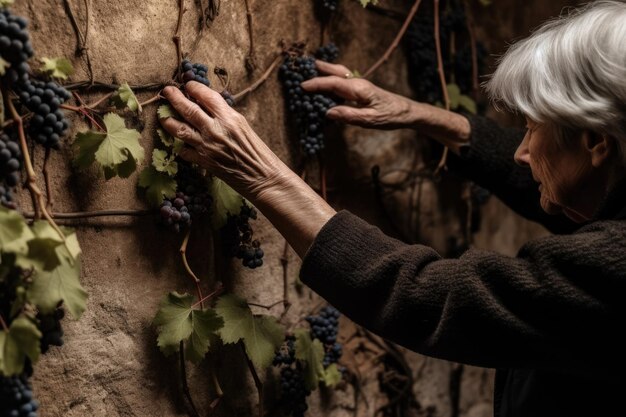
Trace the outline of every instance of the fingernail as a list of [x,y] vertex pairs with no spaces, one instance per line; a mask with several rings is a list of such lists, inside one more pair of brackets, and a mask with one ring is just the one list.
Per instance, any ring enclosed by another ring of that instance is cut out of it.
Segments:
[[173,92],[174,88],[175,87],[170,86],[166,86],[163,90],[163,94],[165,95],[169,95]]

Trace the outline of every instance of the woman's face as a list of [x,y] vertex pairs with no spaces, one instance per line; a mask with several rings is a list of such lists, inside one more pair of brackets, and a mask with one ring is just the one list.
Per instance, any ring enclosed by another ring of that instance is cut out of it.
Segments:
[[516,162],[521,165],[530,167],[534,180],[539,183],[540,203],[543,210],[550,214],[564,214],[575,222],[583,222],[590,219],[604,196],[605,184],[600,184],[601,178],[594,174],[594,170],[588,152],[585,148],[583,138],[571,140],[565,145],[560,145],[557,141],[553,130],[549,125],[537,123],[527,118],[527,132],[514,157]]

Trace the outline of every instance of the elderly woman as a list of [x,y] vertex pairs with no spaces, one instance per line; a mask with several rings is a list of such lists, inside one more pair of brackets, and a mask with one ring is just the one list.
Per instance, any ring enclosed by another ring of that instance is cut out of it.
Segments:
[[347,67],[318,62],[319,70],[329,75],[302,83],[304,90],[333,92],[356,105],[340,105],[328,111],[328,118],[367,127],[386,128],[411,127],[448,146],[455,154],[450,167],[488,189],[521,214],[559,234],[527,242],[515,258],[480,250],[470,250],[457,259],[444,259],[428,246],[403,244],[346,211],[337,213],[266,147],[242,116],[228,106],[219,94],[193,81],[185,86],[191,100],[171,86],[163,92],[186,121],[163,119],[163,127],[189,144],[180,154],[225,180],[261,210],[303,259],[301,279],[352,319],[388,339],[428,356],[497,369],[495,403],[496,415],[510,417],[558,417],[624,415],[622,400],[625,345],[621,334],[626,328],[626,119],[626,3],[603,0],[547,24],[508,50],[486,87],[493,99],[524,114],[527,121],[527,132],[499,128],[487,119],[458,115],[384,91],[364,79],[347,79]]

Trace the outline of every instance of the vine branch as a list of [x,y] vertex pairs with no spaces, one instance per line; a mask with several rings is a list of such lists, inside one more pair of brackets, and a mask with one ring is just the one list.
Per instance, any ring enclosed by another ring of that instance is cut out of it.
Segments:
[[180,33],[182,27],[182,23],[183,17],[185,10],[185,0],[179,0],[179,10],[177,24],[175,33],[173,37],[174,42],[176,47],[177,58],[177,62],[176,77],[180,73],[182,61],[182,37]]
[[[445,109],[449,111],[450,109],[450,103],[445,76],[442,54],[440,31],[440,21],[439,6],[440,0],[434,0],[434,34],[437,58],[438,66],[438,70],[444,101]],[[436,178],[446,166],[449,149],[446,145],[444,149],[442,156],[436,169],[434,174]]]
[[266,81],[274,70],[282,60],[282,57],[279,53],[267,69],[260,78],[248,87],[233,96],[235,103],[248,94],[254,91]]
[[84,35],[78,23],[71,6],[70,0],[64,0],[66,12],[70,20],[76,36],[76,48],[75,52],[76,56],[85,56],[88,69],[89,79],[89,84],[93,84],[94,80],[94,76],[92,64],[87,43],[90,25],[90,0],[84,0],[86,12],[86,27]]
[[[99,217],[135,216],[133,217],[151,215],[157,213],[153,210],[100,210],[98,211],[70,212],[62,213],[55,213],[53,212],[49,213],[52,218],[59,219],[81,219]],[[36,218],[35,214],[30,212],[21,213],[25,218],[30,219]]]
[[421,2],[421,0],[415,0],[415,1],[408,14],[401,28],[391,44],[379,60],[375,63],[363,74],[363,78],[367,78],[373,74],[382,64],[386,62],[398,46],[408,27],[413,18],[417,12],[418,9]]
[[53,206],[53,202],[51,193],[50,178],[48,169],[48,165],[51,154],[51,149],[46,147],[44,161],[42,171],[44,177],[46,193],[47,207],[49,210]]
[[0,325],[4,331],[8,333],[9,331],[9,329],[2,315],[0,313]]
[[245,60],[245,65],[247,70],[251,73],[257,68],[255,50],[254,46],[253,27],[252,14],[249,5],[249,0],[244,0],[246,11],[247,23],[248,27],[249,39],[249,50],[248,55]]

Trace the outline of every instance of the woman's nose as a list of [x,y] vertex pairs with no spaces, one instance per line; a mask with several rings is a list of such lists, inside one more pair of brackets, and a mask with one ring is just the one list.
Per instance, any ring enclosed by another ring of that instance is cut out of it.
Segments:
[[526,167],[530,166],[530,156],[528,144],[530,135],[528,131],[523,140],[518,147],[514,155],[514,160],[518,165]]

